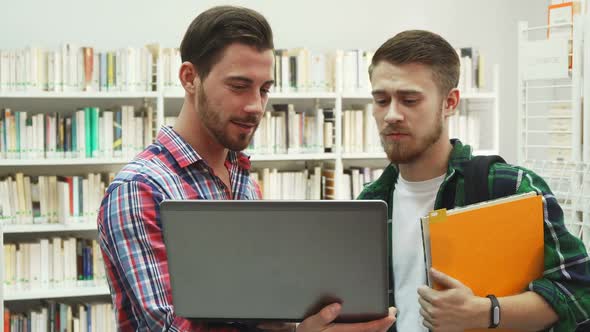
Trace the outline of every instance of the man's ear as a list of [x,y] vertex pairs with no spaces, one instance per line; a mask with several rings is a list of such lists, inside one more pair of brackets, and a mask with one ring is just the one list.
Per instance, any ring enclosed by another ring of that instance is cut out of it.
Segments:
[[179,77],[181,84],[187,93],[192,94],[196,93],[198,87],[201,82],[197,71],[195,66],[191,62],[185,61],[181,65],[179,72]]
[[456,88],[455,88],[451,90],[443,101],[443,114],[445,118],[453,115],[456,113],[460,100],[460,91]]

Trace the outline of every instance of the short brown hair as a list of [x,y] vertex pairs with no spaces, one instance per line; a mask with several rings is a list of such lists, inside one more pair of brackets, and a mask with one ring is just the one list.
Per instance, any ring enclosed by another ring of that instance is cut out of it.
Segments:
[[374,54],[369,70],[370,77],[374,68],[380,61],[385,61],[395,65],[399,65],[411,63],[420,63],[431,67],[434,80],[439,89],[442,94],[446,94],[452,89],[457,87],[460,74],[460,63],[458,55],[454,48],[443,38],[437,34],[428,31],[420,30],[410,30],[399,33],[385,42]]
[[219,61],[220,55],[227,46],[235,42],[255,47],[260,51],[274,49],[272,31],[268,22],[261,14],[251,9],[234,6],[216,6],[203,12],[196,17],[189,26],[180,45],[181,58],[183,62],[188,61],[195,65],[200,78],[205,80],[213,65]]

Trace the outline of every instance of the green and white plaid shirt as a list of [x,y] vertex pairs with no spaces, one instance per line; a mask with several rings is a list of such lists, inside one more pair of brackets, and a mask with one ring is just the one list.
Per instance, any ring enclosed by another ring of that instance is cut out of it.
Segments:
[[[496,198],[534,191],[543,195],[545,211],[544,235],[545,247],[545,269],[543,277],[530,283],[529,289],[541,295],[552,307],[559,316],[559,320],[553,327],[553,331],[560,332],[586,331],[590,331],[590,260],[582,241],[568,232],[564,224],[563,212],[557,200],[544,180],[533,172],[521,167],[504,164],[495,164],[490,167],[488,179],[489,197]],[[463,163],[472,159],[471,148],[457,140],[451,140],[453,147],[450,157],[446,177],[439,189],[435,202],[435,209],[464,206],[465,196],[463,170]],[[380,178],[366,186],[358,199],[379,199],[391,204],[399,173],[397,167],[391,163],[384,171]],[[393,273],[391,263],[391,221],[389,225],[390,285],[390,304],[394,306],[393,281]],[[393,210],[389,209],[389,221]]]

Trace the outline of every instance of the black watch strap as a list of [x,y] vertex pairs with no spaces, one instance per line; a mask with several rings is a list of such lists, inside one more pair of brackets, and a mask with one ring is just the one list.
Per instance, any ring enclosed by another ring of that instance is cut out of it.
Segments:
[[500,307],[499,302],[496,297],[497,296],[491,295],[490,295],[485,296],[491,300],[490,321],[490,325],[489,327],[490,329],[499,327],[500,321]]

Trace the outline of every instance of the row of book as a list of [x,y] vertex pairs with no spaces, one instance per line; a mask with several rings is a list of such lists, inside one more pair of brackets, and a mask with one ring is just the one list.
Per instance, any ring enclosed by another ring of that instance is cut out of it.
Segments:
[[97,211],[104,194],[106,185],[111,182],[114,177],[114,172],[104,178],[99,174],[90,173],[86,177],[78,176],[26,176],[22,173],[17,173],[14,177],[9,176],[0,181],[0,222],[7,224],[44,224],[53,223],[70,224],[78,222],[95,222],[97,215]]
[[298,153],[322,153],[326,151],[330,151],[333,145],[334,117],[334,112],[330,109],[296,110],[293,104],[275,104],[272,111],[267,111],[262,119],[246,152],[253,154]]
[[373,168],[365,167],[363,168],[353,167],[344,171],[342,179],[342,186],[341,195],[340,199],[356,199],[360,194],[366,185],[371,182],[376,180],[380,177],[383,172],[383,168]]
[[251,173],[253,180],[257,182],[260,187],[262,195],[262,199],[277,200],[321,200],[344,199],[353,199],[358,197],[365,185],[377,179],[382,173],[384,169],[378,168],[362,168],[352,167],[344,171],[341,180],[341,188],[338,189],[339,193],[335,187],[335,171],[333,167],[324,165],[298,171],[280,171],[275,168],[266,168],[253,170]]
[[165,90],[178,90],[183,89],[179,79],[179,72],[182,62],[179,48],[162,48],[161,56],[162,72],[162,80],[163,86]]
[[[333,151],[335,132],[335,121],[333,109],[323,109],[297,110],[293,104],[273,104],[271,110],[266,112],[260,123],[254,136],[245,152],[252,155],[261,154],[274,154],[321,153]],[[342,145],[344,153],[359,152],[383,152],[378,129],[372,114],[372,104],[367,104],[364,110],[344,110],[342,114],[342,129],[343,136]],[[165,117],[165,124],[173,126],[175,117]]]
[[485,57],[479,51],[479,50],[473,47],[465,47],[463,48],[457,48],[456,51],[460,59],[460,76],[458,86],[459,90],[463,92],[472,92],[484,90],[486,84],[485,79]]
[[[274,66],[274,83],[272,91],[285,93],[292,92],[337,92],[369,91],[368,67],[373,53],[362,50],[337,50],[329,52],[321,52],[311,51],[305,48],[295,48],[293,49],[277,49],[273,52],[275,57]],[[168,90],[181,89],[178,74],[181,63],[180,52],[178,48],[166,48],[162,50],[163,82],[164,88]]]
[[[160,48],[156,44],[138,48],[130,47],[100,52],[92,47],[81,47],[67,42],[59,50],[48,50],[34,47],[12,50],[0,50],[0,91],[156,91],[156,79],[155,65],[161,55],[163,85],[165,89],[181,89],[178,74],[181,63],[179,48]],[[312,51],[306,48],[275,49],[274,73],[275,83],[273,88],[274,92],[307,92],[330,91],[344,92],[369,91],[370,87],[368,70],[374,52],[360,49],[340,50],[325,52]],[[461,60],[461,74],[460,87],[464,92],[484,87],[484,58],[474,47],[456,48]]]
[[29,310],[26,312],[14,312],[7,308],[4,309],[4,332],[59,332],[63,331],[72,332],[113,332],[117,331],[115,317],[112,304],[108,303],[81,303],[69,304],[52,301],[45,301],[41,307]]
[[383,152],[383,151],[376,122],[372,115],[373,109],[373,104],[369,104],[365,106],[364,110],[344,110],[343,115],[342,130],[343,134],[342,141],[342,148],[345,153],[372,152]]
[[11,50],[0,50],[0,91],[52,91],[59,92],[82,91],[154,91],[156,86],[155,75],[156,71],[154,65],[157,60],[157,47],[151,46],[136,48],[130,47],[106,51],[99,51],[91,47],[82,47],[68,42],[56,51],[33,47]]
[[449,138],[459,138],[462,142],[470,145],[475,150],[479,150],[481,147],[482,124],[484,124],[486,120],[485,114],[490,114],[485,112],[491,105],[488,103],[476,103],[470,102],[469,107],[466,107],[465,102],[460,104],[455,115],[451,116],[448,121]]
[[[153,121],[153,108],[148,105],[136,111],[133,106],[123,106],[119,109],[103,111],[96,107],[87,107],[66,115],[58,113],[31,115],[23,111],[15,112],[4,108],[0,113],[0,159],[113,158],[131,158],[152,142],[155,136]],[[298,110],[291,104],[275,104],[272,111],[266,112],[246,152],[251,154],[318,153],[329,152],[333,149],[335,124],[334,113],[332,109]],[[344,110],[342,120],[342,145],[344,153],[367,152],[383,152],[376,123],[372,115],[372,104],[367,104],[364,110]],[[457,137],[471,144],[475,149],[479,149],[480,113],[475,109],[460,107],[458,115],[449,119],[449,132],[451,137]],[[165,117],[165,125],[173,125],[176,117]]]
[[301,171],[279,171],[275,168],[264,168],[251,171],[251,177],[258,183],[262,195],[262,199],[277,200],[311,200],[334,199],[334,188],[333,184],[334,170],[319,166],[315,166],[312,170],[305,169]]
[[37,114],[31,114],[25,111],[14,111],[7,108],[0,110],[0,158],[9,159],[100,158],[131,158],[137,153],[152,142],[154,135],[154,110],[151,104],[147,103],[142,107],[137,109],[133,106],[124,105],[113,109],[103,110],[97,107],[84,107],[70,113],[60,112]]
[[349,50],[337,50],[330,52],[314,52],[302,47],[293,49],[279,49],[275,50],[274,72],[275,82],[273,89],[276,92],[295,92],[326,91],[349,92],[364,91],[368,92],[370,88],[368,70],[373,53],[359,49]]
[[3,247],[4,259],[4,285],[6,290],[32,290],[54,288],[67,288],[106,285],[106,278],[104,266],[101,252],[96,240],[92,240],[70,237],[65,238],[57,237],[39,239],[35,242],[6,243]]

